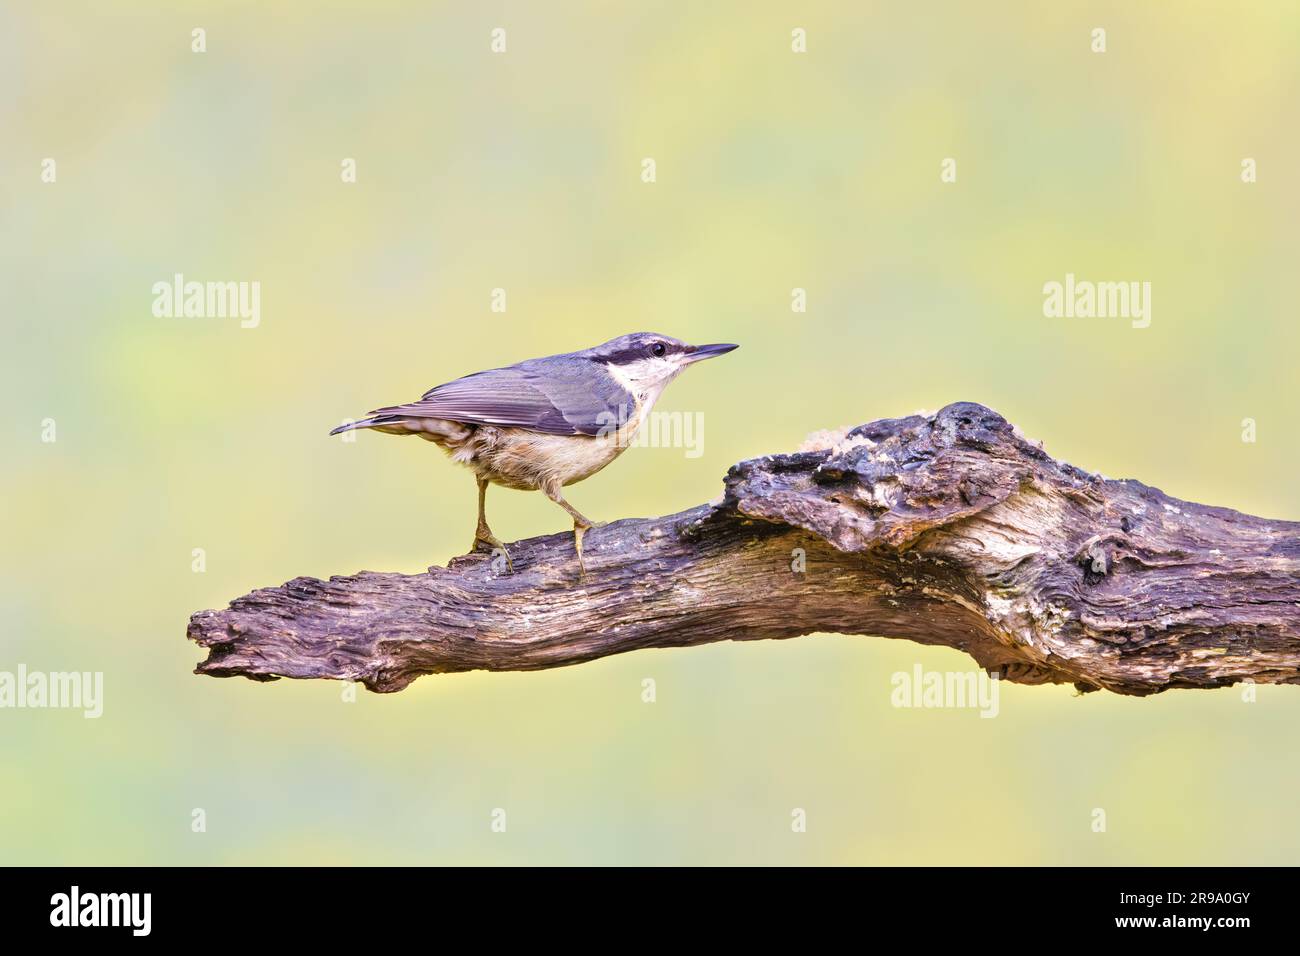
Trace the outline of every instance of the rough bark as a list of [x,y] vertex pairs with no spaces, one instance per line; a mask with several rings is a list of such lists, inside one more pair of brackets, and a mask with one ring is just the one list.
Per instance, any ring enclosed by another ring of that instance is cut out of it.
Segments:
[[826,439],[810,450],[740,462],[728,472],[723,499],[670,517],[618,521],[587,533],[587,577],[579,584],[571,534],[552,535],[511,545],[515,574],[484,551],[419,574],[363,572],[326,581],[303,577],[235,599],[228,609],[193,614],[187,635],[209,651],[196,673],[219,676],[347,679],[381,692],[399,691],[420,675],[471,670],[528,670],[570,665],[625,651],[826,632],[880,635],[957,648],[1005,680],[1021,683],[1062,683],[1132,695],[1253,682],[1300,683],[1300,525],[1182,501],[1133,480],[1108,480],[1053,459],[993,411],[963,402],[934,414],[874,422]]

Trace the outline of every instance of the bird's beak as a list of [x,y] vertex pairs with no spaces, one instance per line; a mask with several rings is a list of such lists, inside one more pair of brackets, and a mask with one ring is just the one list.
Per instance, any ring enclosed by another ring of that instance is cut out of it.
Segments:
[[697,346],[685,354],[687,364],[725,354],[737,348],[736,344],[719,343]]

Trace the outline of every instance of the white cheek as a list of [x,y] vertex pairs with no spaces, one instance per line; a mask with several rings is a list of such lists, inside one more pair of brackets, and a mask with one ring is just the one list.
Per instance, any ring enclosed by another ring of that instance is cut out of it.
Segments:
[[678,369],[674,363],[665,359],[648,358],[620,366],[609,366],[610,373],[619,383],[639,397],[643,397],[660,388],[675,375]]

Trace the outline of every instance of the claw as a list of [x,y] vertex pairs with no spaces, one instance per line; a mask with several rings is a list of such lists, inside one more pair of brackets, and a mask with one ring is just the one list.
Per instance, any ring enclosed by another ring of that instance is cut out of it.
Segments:
[[509,552],[503,543],[488,531],[481,529],[476,535],[470,551],[477,551],[480,543],[487,545],[494,555],[498,552],[505,557],[508,572],[513,573],[513,563]]

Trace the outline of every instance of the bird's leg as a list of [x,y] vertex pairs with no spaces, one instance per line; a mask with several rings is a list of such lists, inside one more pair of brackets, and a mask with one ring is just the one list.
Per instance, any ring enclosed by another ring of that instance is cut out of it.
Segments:
[[513,564],[508,551],[505,546],[491,531],[486,521],[485,512],[485,500],[486,490],[489,483],[487,479],[478,478],[478,516],[474,542],[471,547],[471,551],[476,550],[480,541],[486,544],[493,550],[499,550],[505,557],[508,570],[513,574]]
[[579,565],[579,579],[585,578],[585,567],[582,554],[582,539],[585,531],[595,527],[593,523],[579,512],[563,498],[559,484],[549,484],[543,487],[544,493],[573,517],[574,523],[574,530],[575,548]]

